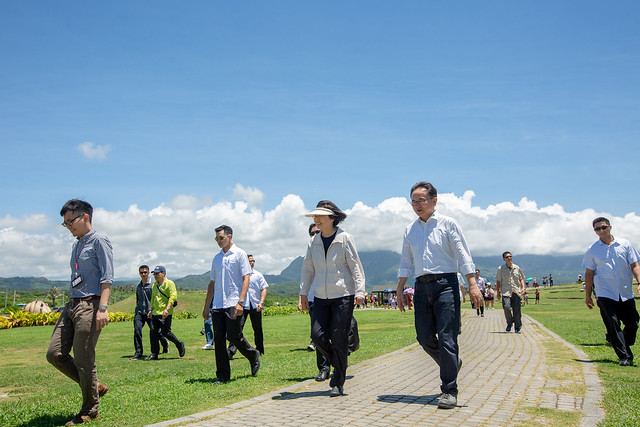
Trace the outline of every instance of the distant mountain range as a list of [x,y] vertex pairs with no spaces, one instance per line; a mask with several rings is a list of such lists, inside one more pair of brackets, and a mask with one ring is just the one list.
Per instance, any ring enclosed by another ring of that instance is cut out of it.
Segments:
[[[514,262],[521,267],[527,278],[535,276],[541,285],[543,276],[553,275],[555,284],[576,282],[578,274],[584,275],[582,264],[583,255],[522,255],[514,254]],[[395,285],[400,256],[392,251],[371,251],[359,253],[365,270],[367,292],[376,285]],[[269,275],[265,274],[265,278],[270,285],[270,292],[279,295],[297,295],[303,257],[298,257],[278,275]],[[67,281],[50,281],[46,278],[24,277],[0,278],[0,289],[8,288],[13,289],[47,289],[55,285],[65,290],[69,285]],[[481,275],[489,281],[493,283],[496,270],[503,262],[500,255],[489,257],[474,257],[474,262],[481,271]],[[177,279],[173,279],[178,288],[197,290],[207,289],[209,281],[209,272],[197,275],[190,275]],[[115,281],[114,286],[124,286],[137,284],[137,280]]]

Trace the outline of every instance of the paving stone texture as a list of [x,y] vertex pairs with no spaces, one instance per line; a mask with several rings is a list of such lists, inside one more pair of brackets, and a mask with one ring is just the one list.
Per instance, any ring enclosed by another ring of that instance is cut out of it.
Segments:
[[[296,425],[317,426],[340,425],[367,426],[397,426],[526,425],[533,422],[530,408],[545,408],[549,410],[577,411],[580,415],[581,425],[594,426],[605,416],[599,405],[602,389],[595,368],[583,352],[525,315],[521,334],[505,332],[505,321],[502,309],[485,310],[485,317],[477,317],[475,311],[464,310],[462,333],[459,337],[460,353],[463,363],[458,379],[459,394],[457,407],[450,410],[437,409],[437,399],[440,394],[439,368],[427,354],[416,344],[377,358],[348,367],[343,397],[329,398],[329,382],[306,381],[251,399],[190,416],[158,423],[153,426],[185,425],[194,426],[240,425],[245,426],[291,426]],[[569,375],[562,375],[562,366],[551,366],[548,355],[549,345],[564,347],[570,357],[579,362]]]

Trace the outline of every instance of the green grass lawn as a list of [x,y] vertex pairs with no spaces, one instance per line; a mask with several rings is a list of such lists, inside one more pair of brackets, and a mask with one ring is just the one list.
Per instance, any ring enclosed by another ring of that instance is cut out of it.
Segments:
[[[541,304],[534,305],[534,292],[530,292],[529,305],[525,306],[523,312],[538,320],[551,330],[581,349],[596,363],[599,376],[605,388],[604,401],[605,419],[602,425],[612,426],[629,425],[640,425],[640,368],[637,364],[631,367],[618,366],[618,359],[614,351],[605,340],[605,328],[597,307],[589,311],[584,302],[584,292],[580,291],[582,285],[572,284],[541,289]],[[637,342],[632,348],[634,355],[640,356],[640,346]],[[636,299],[636,305],[640,312],[640,305]]]
[[[315,353],[305,351],[309,341],[310,320],[307,314],[263,317],[265,336],[265,354],[262,359],[262,366],[256,378],[251,376],[248,360],[241,356],[231,361],[232,381],[223,385],[213,385],[209,382],[215,378],[214,352],[199,349],[205,342],[201,334],[202,318],[175,321],[172,328],[175,334],[186,343],[187,351],[183,359],[178,358],[177,351],[172,344],[168,355],[158,362],[130,361],[128,357],[133,354],[133,322],[110,323],[102,333],[97,346],[97,362],[99,379],[110,387],[108,394],[101,400],[100,418],[91,425],[128,426],[141,425],[201,412],[260,395],[316,376]],[[45,355],[53,326],[41,326],[0,330],[0,396],[7,393],[9,397],[0,397],[0,426],[44,426],[65,424],[77,411],[82,403],[78,386],[47,363]],[[414,342],[413,313],[387,310],[356,311],[361,339],[361,349],[350,356],[350,365],[402,348]],[[249,341],[253,343],[252,330],[249,324],[246,329]],[[204,297],[201,293],[195,304],[201,306]],[[149,353],[148,339],[145,339],[145,354]],[[188,307],[189,296],[180,300]]]

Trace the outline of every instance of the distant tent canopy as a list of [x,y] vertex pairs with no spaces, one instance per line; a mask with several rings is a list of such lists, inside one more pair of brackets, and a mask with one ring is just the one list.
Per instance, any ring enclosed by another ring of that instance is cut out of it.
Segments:
[[23,310],[28,312],[37,313],[47,312],[51,312],[51,309],[45,302],[38,300],[29,303],[25,306]]

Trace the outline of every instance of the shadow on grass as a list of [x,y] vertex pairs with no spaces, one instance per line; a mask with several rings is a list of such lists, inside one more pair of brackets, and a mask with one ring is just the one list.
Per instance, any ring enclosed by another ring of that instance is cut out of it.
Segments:
[[203,384],[225,384],[230,383],[234,381],[234,379],[231,379],[223,383],[215,383],[217,377],[212,377],[214,378],[201,378],[189,379],[185,381],[185,383],[190,384],[200,383]]
[[412,395],[379,395],[377,401],[385,403],[400,403],[409,404],[430,405],[434,406],[437,405],[437,400],[441,394],[435,394],[433,395],[418,396]]
[[43,426],[41,427],[59,426],[63,425],[70,420],[76,415],[72,413],[73,414],[61,415],[43,415],[35,418],[25,423],[17,425],[19,427],[30,427]]
[[306,347],[304,348],[300,348],[290,349],[289,352],[307,352],[312,353],[312,351],[309,351]]

